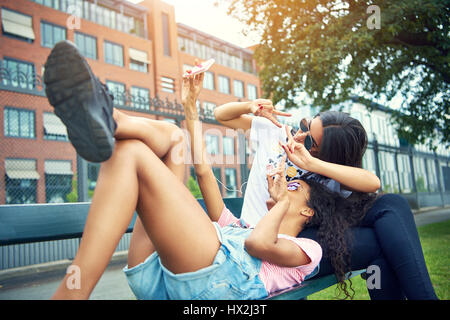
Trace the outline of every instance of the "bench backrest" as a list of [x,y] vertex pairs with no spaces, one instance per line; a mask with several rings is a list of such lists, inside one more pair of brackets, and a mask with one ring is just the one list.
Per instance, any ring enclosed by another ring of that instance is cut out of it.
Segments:
[[[19,205],[0,205],[0,245],[7,245],[45,241],[77,238],[81,238],[88,213],[90,203],[65,203],[63,204],[41,204]],[[243,202],[243,198],[228,198],[224,200],[226,206],[239,218]],[[126,232],[132,232],[136,218],[135,214]],[[205,208],[203,200],[199,199],[199,203]]]

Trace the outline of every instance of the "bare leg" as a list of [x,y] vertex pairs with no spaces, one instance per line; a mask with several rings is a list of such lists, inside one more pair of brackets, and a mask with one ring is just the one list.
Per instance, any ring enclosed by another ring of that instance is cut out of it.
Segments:
[[114,136],[117,140],[130,139],[137,139],[145,143],[159,158],[163,159],[168,155],[169,151],[172,151],[171,158],[167,164],[172,170],[184,164],[184,156],[186,147],[184,143],[182,131],[175,125],[164,121],[156,120],[140,117],[130,116],[115,108],[113,111],[113,117],[117,124],[117,128]]
[[[125,114],[114,108],[114,116],[118,126],[116,133],[116,139],[139,139],[147,145],[151,150],[157,150],[164,163],[180,181],[184,181],[185,169],[185,163],[176,160],[184,157],[185,151],[185,146],[181,130],[176,126],[166,122],[153,120],[144,118],[132,117]],[[128,253],[128,267],[130,268],[143,262],[155,249],[145,230],[139,215],[136,220],[130,242]],[[138,204],[138,212],[142,206]],[[171,136],[170,140],[166,139]]]
[[174,273],[195,271],[212,263],[220,244],[213,226],[205,212],[183,184],[157,156],[154,152],[141,142],[133,140],[118,141],[112,157],[102,165],[97,186],[89,213],[79,250],[73,262],[81,271],[81,290],[71,290],[67,288],[66,283],[68,276],[64,279],[53,298],[88,298],[106,267],[137,206],[143,226],[160,256],[163,264]]

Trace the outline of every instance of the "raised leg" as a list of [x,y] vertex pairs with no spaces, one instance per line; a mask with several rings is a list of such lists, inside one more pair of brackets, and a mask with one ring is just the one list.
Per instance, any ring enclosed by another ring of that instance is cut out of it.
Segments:
[[178,178],[159,158],[156,154],[140,141],[132,140],[118,141],[111,159],[102,164],[97,185],[83,235],[79,250],[73,262],[81,271],[81,290],[70,290],[66,285],[67,277],[63,280],[53,298],[87,298],[95,286],[106,267],[119,241],[131,219],[136,207],[143,226],[160,256],[163,264],[174,273],[194,271],[211,264],[220,245],[215,229],[205,212]]
[[[157,155],[180,181],[184,181],[185,169],[184,161],[180,161],[185,156],[185,145],[181,130],[176,126],[167,122],[160,121],[137,117],[130,116],[114,108],[113,116],[118,126],[116,131],[115,138],[120,140],[127,139],[138,139],[143,142],[151,149],[157,151]],[[128,253],[128,267],[131,268],[143,262],[155,249],[145,230],[139,215],[136,220],[130,242]],[[138,211],[141,209],[138,204]]]

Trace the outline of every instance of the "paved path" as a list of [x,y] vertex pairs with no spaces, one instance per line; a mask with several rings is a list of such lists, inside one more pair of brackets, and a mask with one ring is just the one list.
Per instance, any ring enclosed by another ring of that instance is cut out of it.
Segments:
[[[36,300],[49,299],[55,291],[64,275],[65,270],[71,262],[55,263],[50,266],[46,266],[35,269],[29,268],[22,272],[24,275],[20,277],[9,270],[11,278],[5,277],[5,272],[0,271],[0,300]],[[126,263],[126,254],[119,254],[108,267],[91,295],[90,299],[95,300],[126,300],[135,298],[128,285],[124,274],[122,270]],[[427,211],[415,214],[415,219],[417,226],[444,221],[450,219],[450,207]]]

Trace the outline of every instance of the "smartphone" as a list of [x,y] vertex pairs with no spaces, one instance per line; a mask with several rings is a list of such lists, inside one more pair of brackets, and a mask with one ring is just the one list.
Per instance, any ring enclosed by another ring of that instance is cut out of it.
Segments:
[[210,59],[208,60],[203,62],[194,67],[190,70],[188,70],[184,73],[183,77],[187,77],[202,73],[208,71],[213,64],[215,63],[215,59]]

